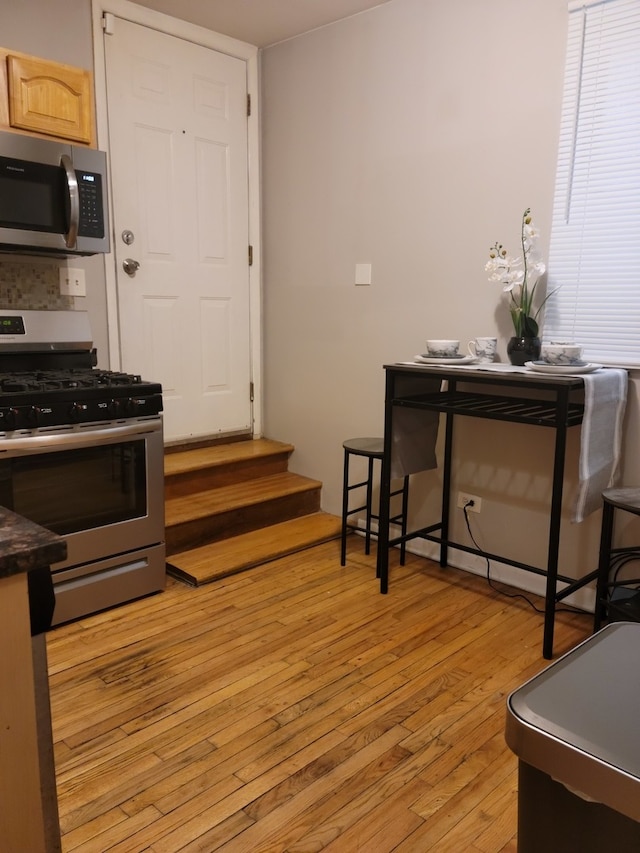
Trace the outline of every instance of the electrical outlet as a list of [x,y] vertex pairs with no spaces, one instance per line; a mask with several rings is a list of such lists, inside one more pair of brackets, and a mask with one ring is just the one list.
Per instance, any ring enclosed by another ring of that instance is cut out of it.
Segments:
[[86,296],[85,270],[79,268],[61,267],[59,273],[60,291],[61,295],[65,295],[77,297],[82,297]]
[[482,500],[480,497],[464,492],[459,492],[457,498],[457,507],[463,509],[466,507],[470,512],[481,513]]

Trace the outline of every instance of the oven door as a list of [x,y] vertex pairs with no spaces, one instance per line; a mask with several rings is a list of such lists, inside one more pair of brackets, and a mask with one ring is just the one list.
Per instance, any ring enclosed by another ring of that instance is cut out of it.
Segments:
[[154,418],[145,421],[123,422],[107,425],[75,426],[49,433],[35,432],[0,439],[0,503],[20,515],[64,537],[67,543],[67,560],[53,565],[54,572],[164,542],[164,502],[162,418]]

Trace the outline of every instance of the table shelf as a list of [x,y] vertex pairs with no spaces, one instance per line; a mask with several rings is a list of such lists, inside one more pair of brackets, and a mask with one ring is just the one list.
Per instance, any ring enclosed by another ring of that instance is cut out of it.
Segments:
[[[514,422],[558,428],[558,408],[556,400],[551,401],[482,394],[460,391],[450,391],[431,394],[410,395],[397,398],[394,402],[395,406],[425,409],[447,413]],[[569,402],[566,420],[566,426],[579,425],[582,421],[584,407],[581,403]]]

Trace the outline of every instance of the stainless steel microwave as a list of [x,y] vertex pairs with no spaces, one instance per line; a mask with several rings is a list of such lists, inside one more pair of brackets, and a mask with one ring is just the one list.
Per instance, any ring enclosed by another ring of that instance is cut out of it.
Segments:
[[9,132],[0,132],[0,252],[7,252],[62,257],[108,253],[110,249],[107,194],[106,154],[98,150]]

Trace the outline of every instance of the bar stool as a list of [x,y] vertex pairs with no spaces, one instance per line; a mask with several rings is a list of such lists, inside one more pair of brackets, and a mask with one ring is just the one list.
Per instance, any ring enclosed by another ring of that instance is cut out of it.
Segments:
[[[349,522],[349,516],[366,509],[365,524],[365,554],[369,555],[371,537],[377,535],[372,529],[372,521],[379,521],[379,514],[373,512],[372,505],[374,466],[376,460],[382,463],[384,452],[384,442],[382,438],[365,437],[349,439],[343,442],[344,454],[341,546],[341,567],[346,564],[346,540],[348,530],[363,530],[358,525]],[[390,499],[398,495],[402,495],[400,512],[389,519],[390,523],[400,524],[403,537],[407,531],[407,516],[409,475],[404,477],[400,488],[390,492]],[[367,458],[367,479],[354,483],[350,483],[350,463],[352,455]],[[350,491],[366,486],[366,499],[364,504],[354,508],[349,508]],[[400,564],[404,566],[406,546],[403,540],[400,550]]]
[[[594,618],[594,632],[599,629],[604,618],[608,616],[609,610],[619,614],[621,618],[627,621],[640,621],[640,578],[628,578],[618,581],[618,573],[625,564],[640,559],[640,546],[632,546],[621,548],[612,548],[613,531],[615,510],[621,510],[640,517],[640,488],[627,487],[606,489],[603,493],[603,508],[599,560],[597,572],[596,595]],[[616,591],[626,589],[628,591],[618,595],[616,600],[612,601]]]

